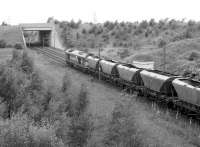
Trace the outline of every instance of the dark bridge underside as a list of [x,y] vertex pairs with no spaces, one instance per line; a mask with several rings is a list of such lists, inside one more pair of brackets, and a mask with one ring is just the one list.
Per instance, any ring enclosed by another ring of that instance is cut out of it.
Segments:
[[51,44],[51,30],[41,30],[39,31],[24,31],[24,34],[26,34],[25,36],[26,44],[28,47],[41,46],[50,46]]

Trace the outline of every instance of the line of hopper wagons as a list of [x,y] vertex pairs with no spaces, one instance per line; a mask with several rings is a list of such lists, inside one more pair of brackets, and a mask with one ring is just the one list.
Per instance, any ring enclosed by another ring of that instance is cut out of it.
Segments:
[[200,82],[186,77],[179,76],[165,72],[160,71],[156,70],[151,70],[139,68],[130,64],[118,62],[119,61],[110,60],[103,58],[99,58],[99,57],[89,53],[75,49],[66,49],[65,52],[65,56],[66,64],[80,70],[92,75],[101,77],[101,80],[109,81],[113,84],[120,86],[133,92],[137,91],[139,95],[140,95],[152,98],[157,101],[160,101],[172,105],[176,104],[176,106],[180,106],[185,111],[194,112],[199,115],[200,113]]

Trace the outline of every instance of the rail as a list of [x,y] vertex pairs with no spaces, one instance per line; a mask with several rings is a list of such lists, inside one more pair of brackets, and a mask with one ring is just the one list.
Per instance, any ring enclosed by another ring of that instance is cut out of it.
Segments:
[[65,63],[65,56],[64,51],[60,50],[62,51],[58,51],[58,49],[55,50],[55,49],[47,47],[43,48],[36,47],[38,48],[32,48],[43,54],[52,60],[50,61],[61,65],[63,66],[67,65]]

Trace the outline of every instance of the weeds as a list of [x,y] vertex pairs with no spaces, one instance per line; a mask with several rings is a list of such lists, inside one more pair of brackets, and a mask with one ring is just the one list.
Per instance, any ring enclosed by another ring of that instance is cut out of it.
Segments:
[[69,75],[68,75],[66,71],[64,78],[63,76],[63,80],[61,81],[63,81],[61,91],[64,93],[66,93],[71,85],[71,83]]
[[112,114],[112,118],[109,123],[107,133],[104,139],[104,144],[105,146],[114,147],[116,146],[121,147],[142,147],[146,144],[143,143],[142,136],[140,136],[140,132],[137,127],[135,123],[133,117],[132,119],[129,111],[128,113],[128,109],[124,106],[120,104],[116,104]]
[[11,147],[16,146],[16,147],[20,146],[21,147],[25,147],[29,146],[36,147],[40,146],[45,147],[62,147],[64,146],[62,142],[59,138],[56,137],[55,132],[53,128],[54,127],[50,125],[42,126],[37,126],[33,125],[33,122],[30,122],[28,118],[24,115],[18,114],[8,120],[1,120],[0,123],[0,137],[1,147]]
[[80,116],[81,114],[85,113],[88,106],[89,101],[88,99],[88,95],[87,97],[88,93],[86,89],[84,84],[82,84],[81,87],[81,89],[78,96],[77,101],[75,105],[75,110],[76,116]]

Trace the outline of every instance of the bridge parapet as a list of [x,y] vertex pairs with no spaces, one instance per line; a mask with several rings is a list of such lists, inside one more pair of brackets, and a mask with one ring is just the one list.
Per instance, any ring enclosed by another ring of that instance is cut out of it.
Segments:
[[45,30],[53,30],[54,29],[54,25],[47,23],[28,23],[26,24],[20,24],[20,27],[24,30],[33,31],[37,31],[42,30],[40,31]]

